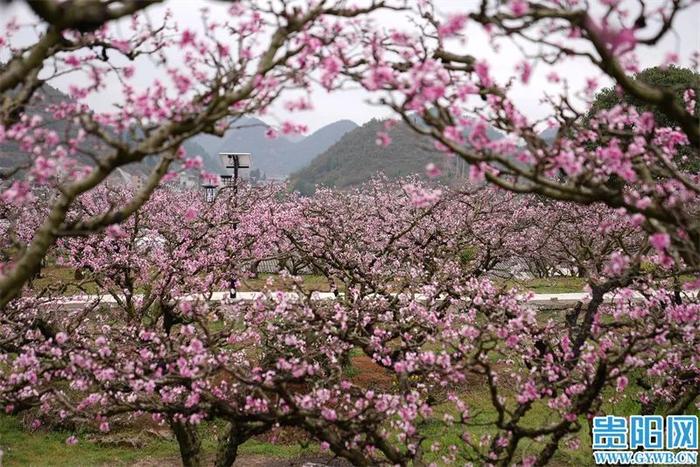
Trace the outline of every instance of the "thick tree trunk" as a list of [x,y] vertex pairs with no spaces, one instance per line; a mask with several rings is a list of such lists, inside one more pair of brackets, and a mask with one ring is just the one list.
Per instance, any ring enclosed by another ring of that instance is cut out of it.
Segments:
[[234,424],[230,424],[227,432],[221,435],[218,441],[218,445],[215,463],[215,467],[228,467],[232,466],[237,457],[238,446],[246,440],[241,439],[240,435],[236,429]]
[[201,450],[201,442],[196,427],[184,422],[176,421],[171,421],[170,425],[177,439],[182,461],[184,467],[199,467],[202,465]]
[[231,467],[236,459],[237,455],[238,447],[253,436],[264,433],[270,428],[270,424],[259,422],[260,423],[253,422],[241,424],[230,423],[227,431],[219,437],[218,445],[215,463],[215,467]]
[[258,268],[261,261],[257,260],[251,262],[250,268],[249,270],[252,275],[253,278],[258,278],[259,274]]

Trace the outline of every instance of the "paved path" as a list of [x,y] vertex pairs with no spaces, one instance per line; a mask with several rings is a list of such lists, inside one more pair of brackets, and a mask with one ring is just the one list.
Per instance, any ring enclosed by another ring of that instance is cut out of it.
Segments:
[[[561,308],[573,306],[580,301],[584,301],[590,297],[589,293],[581,292],[574,293],[534,294],[529,298],[528,303],[538,308]],[[94,301],[99,301],[106,304],[114,304],[118,302],[112,295],[78,295],[55,300],[51,303],[57,303],[68,309],[76,309]],[[231,301],[228,291],[213,292],[210,301],[215,302],[227,301],[231,302],[252,301],[264,297],[265,293],[260,291],[244,292],[238,292],[236,298]],[[277,291],[270,294],[274,300],[279,300],[283,294],[288,300],[294,301],[299,296],[294,292]],[[336,295],[330,292],[313,292],[312,300],[336,300]],[[204,299],[203,295],[188,295],[183,299],[188,300]],[[689,296],[693,296],[697,298],[700,290],[684,291]],[[606,294],[606,301],[612,301],[616,299],[613,294]],[[635,294],[636,299],[642,299],[641,295]],[[421,299],[420,294],[416,298]]]

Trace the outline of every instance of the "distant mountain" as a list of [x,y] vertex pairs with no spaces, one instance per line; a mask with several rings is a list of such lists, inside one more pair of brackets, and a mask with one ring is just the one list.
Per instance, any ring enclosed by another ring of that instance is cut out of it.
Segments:
[[[439,180],[448,183],[467,175],[466,165],[460,159],[448,157],[436,150],[431,139],[417,134],[402,122],[389,131],[392,141],[390,145],[383,147],[376,144],[377,132],[384,131],[384,121],[372,120],[364,125],[344,135],[340,140],[317,157],[305,168],[291,175],[290,179],[292,188],[304,194],[311,194],[315,189],[315,185],[322,185],[341,189],[361,184],[376,174],[381,173],[390,178],[396,178],[417,174],[424,177],[426,165],[431,161],[439,166],[443,173]],[[497,131],[489,129],[489,138],[496,139],[502,137]]]
[[558,127],[549,127],[544,130],[537,135],[548,143],[552,143],[555,140],[558,133],[559,129]]
[[305,167],[317,156],[325,151],[342,138],[347,133],[358,128],[358,125],[349,120],[340,120],[323,127],[313,133],[306,138],[296,143],[295,159],[298,163],[288,173],[292,173]]
[[[44,126],[53,130],[60,134],[66,133],[71,134],[75,133],[76,129],[68,125],[66,121],[60,120],[55,120],[51,114],[45,111],[46,105],[69,101],[70,97],[45,83],[31,101],[29,107],[31,113],[41,116],[45,122]],[[14,142],[5,142],[0,145],[0,169],[21,166],[30,166],[32,158]],[[207,151],[194,141],[190,140],[182,144],[189,155],[203,155],[205,168],[209,171],[217,173],[221,172],[221,165],[217,158],[206,158]],[[146,156],[143,161],[126,165],[121,170],[125,173],[130,175],[145,176],[156,164],[158,160],[157,156]],[[98,155],[103,144],[89,136],[80,147],[90,150]],[[88,164],[93,163],[89,158],[78,156],[79,160]],[[17,178],[25,177],[24,170],[16,174]]]
[[[223,168],[218,157],[219,151],[230,151],[251,152],[253,156],[253,169],[257,169],[268,177],[283,178],[307,165],[312,159],[332,145],[344,134],[358,126],[349,120],[337,121],[322,128],[307,137],[269,139],[265,135],[267,125],[259,119],[247,118],[237,122],[237,128],[229,130],[223,138],[204,134],[192,138],[183,144],[184,148],[189,156],[202,155],[205,170],[214,173],[221,173]],[[54,121],[52,116],[43,111],[47,103],[56,103],[70,100],[69,96],[48,85],[44,85],[37,94],[30,105],[30,109],[45,118],[45,126],[55,130],[60,134],[76,130],[70,129],[65,121]],[[13,142],[0,143],[0,173],[5,169],[22,165],[29,165],[31,158]],[[142,162],[130,164],[122,168],[126,173],[139,176],[146,175],[158,160],[156,156],[147,156]],[[89,137],[82,146],[99,154],[101,143]],[[21,171],[14,176],[20,178],[26,175]],[[86,158],[82,158],[87,164],[92,162]]]
[[222,139],[211,135],[200,135],[191,140],[205,150],[204,159],[206,163],[218,163],[218,153],[227,151],[244,152],[250,152],[253,157],[253,169],[257,169],[268,177],[279,178],[285,178],[291,173],[301,169],[310,163],[316,156],[324,151],[340,139],[344,135],[358,126],[349,120],[341,120],[325,126],[305,138],[300,139],[296,138],[292,139],[281,137],[272,140],[265,135],[268,125],[262,121],[254,118],[244,118],[235,123],[235,127],[227,131]]
[[[54,104],[58,104],[69,99],[67,96],[51,86],[44,84],[36,93],[27,106],[28,114],[39,116],[43,119],[43,127],[47,129],[53,130],[60,134],[68,131],[68,123],[63,120],[55,120],[52,116],[45,108],[49,105]],[[13,141],[5,141],[0,144],[0,172],[5,168],[25,167],[30,166],[33,159],[26,151],[23,151],[17,143]],[[21,178],[25,172],[22,170],[16,174],[16,178]]]

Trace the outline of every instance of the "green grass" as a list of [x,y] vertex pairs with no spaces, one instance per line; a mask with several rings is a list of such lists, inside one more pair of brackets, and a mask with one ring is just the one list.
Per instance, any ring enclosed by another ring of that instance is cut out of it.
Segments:
[[[5,453],[4,461],[6,466],[79,466],[126,465],[139,461],[149,461],[156,465],[167,465],[178,462],[178,451],[175,440],[151,438],[141,448],[103,446],[90,441],[88,436],[80,435],[78,445],[66,446],[65,439],[72,433],[41,430],[31,433],[24,430],[16,417],[0,415],[0,447]],[[471,408],[473,426],[466,427],[456,424],[449,426],[442,422],[443,414],[449,413],[458,419],[458,414],[450,402],[435,406],[432,416],[420,426],[420,431],[428,437],[423,443],[428,462],[433,461],[440,465],[449,445],[465,446],[460,437],[466,429],[474,441],[483,435],[495,433],[492,423],[497,415],[491,404],[487,386],[483,384],[474,384],[464,389],[462,396]],[[303,455],[318,452],[318,445],[313,443],[303,446],[299,444],[274,444],[256,439],[251,439],[240,447],[239,452],[241,456],[261,456],[267,458],[293,459]],[[594,465],[586,417],[580,417],[581,429],[577,435],[582,445],[578,450],[567,449],[563,442],[549,465],[556,466],[581,466]],[[616,397],[615,403],[605,402],[599,413],[621,416],[627,416],[640,413],[641,407],[633,395],[637,389],[634,385],[630,385],[625,395]],[[523,426],[532,427],[546,425],[559,419],[550,408],[541,403],[534,405],[522,421]],[[200,430],[202,436],[205,459],[212,460],[215,451],[216,441],[215,433],[224,427],[222,423],[202,423]],[[541,444],[528,440],[522,440],[516,452],[516,458],[522,455],[535,454],[542,448]],[[437,440],[443,445],[437,453],[430,452],[430,445]],[[514,395],[503,390],[507,400],[511,401]],[[613,395],[614,391],[609,389],[605,399]]]
[[[283,280],[281,276],[277,274],[260,273],[257,278],[247,279],[242,279],[241,284],[240,291],[259,291],[265,288],[269,278],[273,278],[273,289],[286,290],[291,289],[291,282]],[[325,276],[311,274],[302,276],[304,289],[308,290],[321,291],[325,292],[330,291],[329,282]]]
[[[105,466],[128,465],[138,461],[152,461],[155,465],[176,462],[179,456],[177,444],[174,440],[160,439],[152,437],[141,447],[119,446],[107,446],[90,441],[86,435],[78,435],[79,442],[71,447],[64,442],[73,433],[67,432],[42,430],[31,432],[24,430],[18,418],[2,414],[0,418],[0,448],[4,451],[3,466]],[[305,447],[298,444],[282,445],[251,439],[240,447],[239,452],[240,456],[253,455],[278,458],[293,458],[318,451],[318,446],[313,444]],[[213,424],[203,424],[201,430],[205,457],[212,457],[215,453],[216,442]]]
[[[461,396],[469,405],[472,412],[471,425],[467,427],[457,424],[449,426],[442,422],[442,414],[449,413],[459,420],[459,415],[450,402],[436,407],[430,422],[422,426],[421,430],[428,438],[424,443],[424,452],[429,453],[431,444],[435,441],[440,441],[444,447],[453,444],[466,446],[461,440],[461,436],[464,431],[468,432],[473,441],[478,441],[480,437],[486,434],[494,435],[496,431],[492,423],[496,418],[496,412],[491,403],[487,388],[479,384]],[[580,448],[575,450],[569,449],[562,443],[549,464],[556,466],[583,466],[594,465],[586,417],[579,417],[581,429],[575,436],[580,440]],[[558,421],[559,417],[543,403],[534,404],[520,423],[526,427],[544,426]],[[613,405],[605,402],[601,413],[621,416],[627,416],[640,413],[641,408],[638,402],[628,396]],[[536,455],[544,445],[531,440],[522,440],[516,451],[516,459],[528,455]],[[441,462],[441,457],[449,452],[444,448],[435,453],[428,454],[428,461]],[[507,394],[506,399],[512,401],[513,394]]]
[[[581,292],[588,281],[586,278],[574,277],[553,277],[549,278],[537,278],[519,281],[513,280],[501,281],[500,284],[509,287],[515,287],[521,290],[528,290],[537,293],[558,293]],[[683,275],[679,277],[681,285],[696,279],[690,275]]]
[[508,287],[515,287],[521,290],[528,291],[532,291],[536,293],[558,293],[581,292],[586,283],[586,278],[570,277],[553,277],[551,278],[538,278],[520,281],[511,280],[505,281],[502,284]]
[[289,445],[273,444],[251,439],[242,445],[239,450],[240,455],[258,455],[267,457],[284,458],[295,458],[305,454],[314,453],[318,451],[318,446],[313,443],[307,446],[302,446],[298,444]]
[[86,293],[95,294],[99,291],[96,283],[92,282],[88,282],[82,285],[85,290],[81,290],[74,285],[80,282],[75,275],[75,270],[71,268],[58,266],[47,266],[41,270],[40,276],[32,281],[30,285],[33,290],[40,292],[47,287],[56,287],[69,284],[63,292],[64,295],[76,295]]
[[70,446],[65,444],[65,440],[72,433],[40,430],[35,432],[24,431],[17,418],[9,416],[0,416],[0,446],[4,452],[3,465],[34,466],[70,466],[74,465],[95,466],[109,464],[116,465],[125,464],[148,458],[161,458],[177,454],[177,448],[174,442],[155,439],[139,449],[124,447],[109,447],[96,444],[80,438],[76,445]]

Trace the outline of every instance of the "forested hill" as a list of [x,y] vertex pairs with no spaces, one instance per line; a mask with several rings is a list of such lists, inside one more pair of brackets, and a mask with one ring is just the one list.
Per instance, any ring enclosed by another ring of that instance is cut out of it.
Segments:
[[[379,173],[383,174],[392,179],[415,174],[424,176],[426,165],[430,162],[434,162],[444,170],[441,181],[446,183],[466,175],[464,164],[455,158],[450,158],[435,149],[431,140],[416,134],[405,123],[400,123],[389,131],[392,141],[387,147],[377,145],[377,133],[384,130],[384,121],[372,120],[367,123],[347,133],[336,143],[318,156],[305,168],[290,176],[291,188],[305,194],[313,193],[317,184],[341,189],[358,185]],[[501,134],[489,129],[489,137],[499,138]]]

